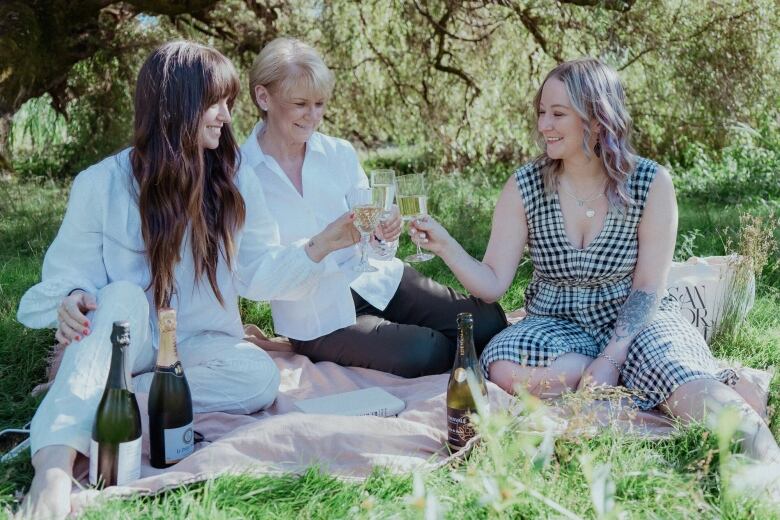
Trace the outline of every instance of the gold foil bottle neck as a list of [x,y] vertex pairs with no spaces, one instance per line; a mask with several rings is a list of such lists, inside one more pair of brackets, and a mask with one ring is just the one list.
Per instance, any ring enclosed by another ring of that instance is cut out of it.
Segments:
[[161,308],[158,312],[158,320],[160,332],[161,333],[175,332],[177,324],[176,310],[171,308]]

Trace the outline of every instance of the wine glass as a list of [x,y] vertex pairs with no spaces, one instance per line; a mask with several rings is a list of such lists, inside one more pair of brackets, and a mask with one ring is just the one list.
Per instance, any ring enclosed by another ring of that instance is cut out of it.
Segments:
[[382,212],[382,207],[374,201],[372,188],[354,188],[348,193],[347,200],[350,208],[355,214],[354,226],[359,230],[361,237],[360,245],[361,255],[361,259],[359,263],[353,267],[353,270],[360,272],[373,272],[379,270],[369,264],[367,260],[367,248],[371,234],[375,228]]
[[[427,215],[427,192],[423,174],[411,174],[397,177],[396,181],[397,193],[397,200],[403,220],[409,222],[415,219],[423,217]],[[422,262],[430,260],[436,256],[431,253],[422,251],[418,243],[417,245],[417,253],[404,258],[408,262]]]
[[[390,169],[376,169],[369,172],[370,179],[373,190],[373,200],[383,208],[379,221],[384,222],[390,217],[396,189],[395,179],[396,179],[394,170]],[[389,242],[382,239],[375,248],[380,259],[387,260],[394,257],[398,244],[397,240]]]

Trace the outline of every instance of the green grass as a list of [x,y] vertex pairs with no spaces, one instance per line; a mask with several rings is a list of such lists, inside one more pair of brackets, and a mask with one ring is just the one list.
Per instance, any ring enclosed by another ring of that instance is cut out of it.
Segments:
[[[230,476],[177,489],[156,496],[109,502],[86,513],[84,518],[345,518],[419,518],[432,509],[452,518],[561,518],[567,510],[583,518],[599,518],[590,490],[614,486],[614,510],[603,517],[659,518],[780,518],[779,514],[761,508],[760,504],[722,494],[718,442],[705,429],[691,428],[669,440],[650,442],[607,431],[594,438],[558,439],[549,451],[540,450],[540,438],[522,433],[500,415],[483,427],[486,440],[462,466],[441,469],[418,478],[378,471],[363,483],[342,482],[312,468],[301,476],[268,477]],[[44,378],[46,351],[53,341],[53,331],[26,330],[15,321],[16,308],[23,292],[39,279],[42,256],[57,230],[67,197],[67,186],[30,180],[0,184],[0,341],[0,429],[25,424],[31,417],[39,400],[29,397],[30,390]],[[431,190],[431,209],[474,256],[482,256],[489,232],[490,219],[498,187],[487,180],[453,175],[436,177]],[[738,235],[739,215],[746,212],[777,217],[778,202],[746,197],[747,203],[681,199],[678,254],[722,255]],[[757,302],[739,338],[712,346],[719,355],[757,368],[780,365],[780,271],[775,255],[759,281]],[[33,474],[27,454],[0,468],[0,506],[15,507],[15,493],[26,489]],[[520,306],[531,269],[527,262],[521,266],[513,285],[501,301],[507,310]],[[243,317],[270,331],[271,321],[268,305],[242,301]],[[438,258],[419,267],[422,272],[440,281],[461,288]],[[780,377],[774,379],[769,403],[777,408],[780,395]],[[411,252],[412,246],[404,239],[399,257]],[[772,430],[778,435],[780,421],[773,419]],[[599,467],[608,463],[608,471],[599,472]]]

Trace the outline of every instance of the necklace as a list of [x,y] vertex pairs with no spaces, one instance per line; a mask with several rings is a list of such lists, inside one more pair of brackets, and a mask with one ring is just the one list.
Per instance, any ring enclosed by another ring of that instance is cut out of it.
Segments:
[[604,190],[605,186],[600,187],[600,192],[596,195],[592,195],[584,199],[581,199],[574,194],[565,187],[562,182],[558,182],[558,186],[564,191],[564,193],[572,198],[576,201],[578,207],[583,207],[584,205],[586,209],[585,214],[587,218],[593,218],[596,212],[594,208],[588,204],[604,196]]

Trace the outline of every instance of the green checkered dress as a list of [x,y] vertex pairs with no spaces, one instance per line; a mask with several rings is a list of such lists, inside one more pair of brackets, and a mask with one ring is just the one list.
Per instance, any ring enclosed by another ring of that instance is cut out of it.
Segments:
[[[482,367],[486,375],[490,363],[504,359],[526,366],[547,366],[560,355],[571,352],[596,357],[610,340],[618,313],[630,292],[638,253],[638,228],[649,189],[658,167],[657,163],[638,157],[636,167],[627,184],[628,192],[635,202],[624,211],[612,208],[608,213],[602,230],[585,249],[578,249],[572,246],[566,234],[558,194],[547,195],[544,191],[541,169],[544,163],[536,161],[524,165],[515,172],[516,181],[523,198],[528,226],[528,244],[534,268],[533,276],[525,294],[526,318],[496,335],[486,347],[481,357]],[[636,393],[635,402],[642,409],[652,408],[662,402],[681,384],[701,378],[711,378],[733,385],[738,378],[733,369],[720,369],[701,334],[680,315],[677,301],[667,296],[661,302],[654,321],[638,334],[630,346],[621,376],[623,385]]]

